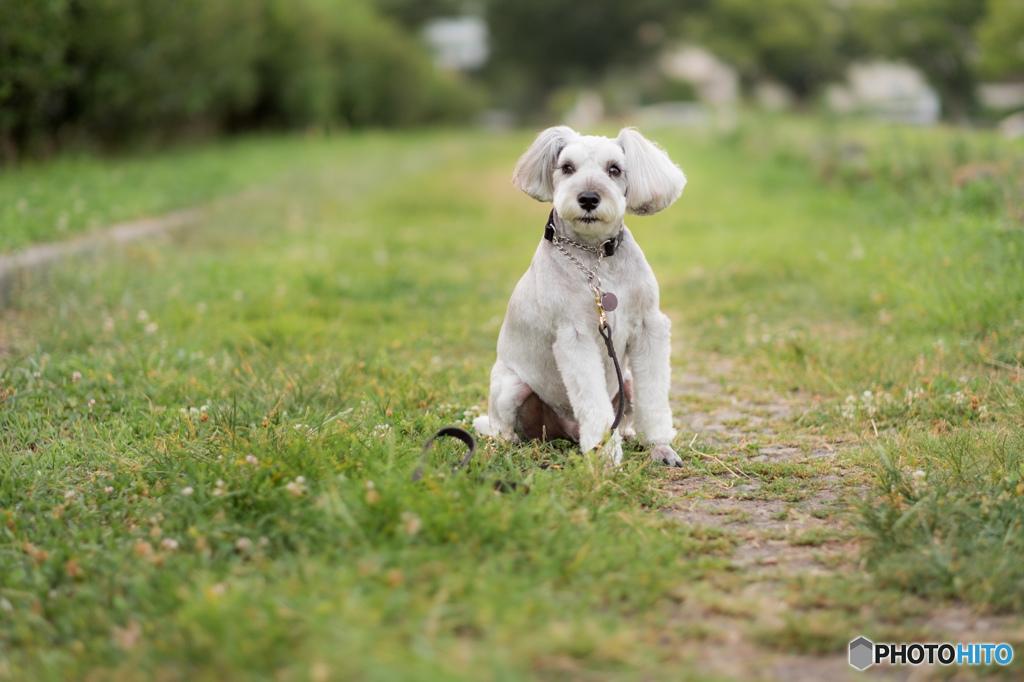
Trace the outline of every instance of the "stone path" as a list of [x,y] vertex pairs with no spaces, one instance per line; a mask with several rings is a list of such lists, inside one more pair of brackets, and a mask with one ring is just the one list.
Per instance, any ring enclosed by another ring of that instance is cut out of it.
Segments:
[[85,234],[65,241],[37,244],[9,254],[0,254],[0,307],[7,305],[18,275],[22,271],[39,269],[61,260],[99,251],[111,246],[128,243],[163,233],[171,229],[186,226],[198,222],[203,213],[201,209],[186,209],[152,218],[144,218],[111,226],[100,232]]
[[[879,680],[984,679],[976,669],[917,666],[874,666],[861,673],[848,665],[845,649],[821,655],[779,653],[792,648],[777,643],[789,620],[814,618],[813,610],[804,611],[791,604],[794,587],[802,580],[835,577],[870,583],[870,575],[863,570],[854,504],[870,494],[871,474],[851,464],[847,456],[858,444],[853,436],[831,440],[799,419],[813,404],[813,398],[798,391],[780,395],[748,388],[741,367],[725,358],[678,353],[677,357],[690,357],[689,362],[674,369],[673,410],[683,447],[679,454],[690,463],[669,484],[677,503],[662,512],[684,523],[717,528],[735,537],[738,545],[730,560],[733,570],[710,588],[703,583],[680,595],[679,618],[698,625],[701,635],[688,652],[698,673],[718,679],[810,681],[874,679]],[[912,627],[951,642],[1020,641],[1022,619],[988,617],[962,605],[930,609],[924,604]],[[794,480],[793,472],[807,474],[796,486],[778,485],[779,480]],[[786,470],[769,483],[772,464]],[[849,632],[849,640],[861,633]]]

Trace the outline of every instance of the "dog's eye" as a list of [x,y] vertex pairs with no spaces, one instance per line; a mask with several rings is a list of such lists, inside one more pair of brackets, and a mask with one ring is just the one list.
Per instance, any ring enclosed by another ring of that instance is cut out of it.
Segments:
[[616,165],[612,165],[608,170],[609,175],[613,177],[617,177],[621,175],[621,169]]
[[574,169],[572,165],[567,163],[561,167],[561,171],[566,175],[570,175],[574,173]]

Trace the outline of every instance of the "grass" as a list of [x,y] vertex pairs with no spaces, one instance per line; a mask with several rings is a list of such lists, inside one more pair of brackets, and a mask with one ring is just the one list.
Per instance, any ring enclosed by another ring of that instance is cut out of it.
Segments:
[[[693,677],[706,625],[680,615],[702,597],[723,613],[757,612],[738,597],[750,579],[731,566],[743,538],[729,531],[681,524],[653,511],[669,504],[669,473],[629,449],[622,472],[610,477],[595,460],[560,446],[485,446],[467,476],[445,474],[461,453],[449,443],[438,448],[424,481],[411,483],[421,443],[442,424],[465,423],[485,405],[488,373],[505,303],[536,244],[547,210],[510,189],[509,170],[532,136],[450,132],[361,135],[315,140],[259,140],[143,161],[72,161],[17,172],[0,180],[0,196],[17,196],[34,183],[40,196],[57,196],[69,176],[99,186],[118,175],[124,186],[95,195],[95,222],[126,218],[262,183],[260,191],[211,205],[199,227],[25,279],[0,329],[0,679],[479,679]],[[737,357],[754,386],[816,397],[786,428],[856,444],[842,459],[784,463],[717,458],[704,442],[693,441],[687,471],[726,482],[737,460],[753,485],[743,493],[716,486],[716,495],[797,505],[838,466],[866,471],[857,479],[877,486],[859,512],[867,564],[877,583],[845,575],[785,581],[794,613],[752,633],[761,646],[780,651],[839,651],[855,632],[882,638],[922,635],[909,621],[935,604],[961,599],[996,612],[1020,610],[1020,465],[1024,386],[1020,379],[1024,233],[1018,216],[1020,147],[999,147],[984,134],[829,127],[783,120],[723,135],[651,133],[687,171],[691,181],[680,204],[655,217],[630,221],[662,284],[662,303],[691,354]],[[5,248],[52,236],[53,215],[6,214],[22,234]],[[793,545],[824,549],[842,534],[818,529],[789,539]],[[125,200],[136,179],[166,198]],[[494,479],[517,481],[517,492],[496,493]],[[163,188],[169,177],[184,178],[180,190]]]
[[251,138],[156,155],[142,155],[132,158],[106,159],[89,156],[62,157],[46,163],[31,162],[4,170],[0,182],[0,253],[23,248],[34,243],[61,240],[105,228],[115,223],[189,207],[241,191],[298,170],[309,164],[322,163],[332,146],[314,137]]

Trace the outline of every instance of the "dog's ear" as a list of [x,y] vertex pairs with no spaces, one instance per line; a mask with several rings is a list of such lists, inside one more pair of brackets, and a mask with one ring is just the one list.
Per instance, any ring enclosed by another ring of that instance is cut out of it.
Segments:
[[666,152],[654,143],[646,139],[634,128],[625,128],[620,131],[617,141],[625,152],[625,166],[627,189],[627,212],[639,215],[648,215],[656,213],[670,206],[680,195],[687,181],[682,170],[670,160]]
[[513,185],[538,201],[548,202],[553,200],[553,185],[552,178],[555,164],[559,154],[569,141],[580,135],[567,126],[550,127],[541,132],[533,143],[522,156],[517,163],[512,177]]

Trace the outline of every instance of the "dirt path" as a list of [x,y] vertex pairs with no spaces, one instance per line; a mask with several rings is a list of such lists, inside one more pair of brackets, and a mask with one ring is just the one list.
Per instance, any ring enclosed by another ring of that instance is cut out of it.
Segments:
[[749,389],[742,367],[724,358],[688,354],[689,362],[674,367],[673,408],[679,433],[692,446],[680,455],[689,462],[670,484],[677,504],[663,512],[685,523],[717,528],[737,540],[728,575],[712,577],[680,595],[680,618],[697,625],[691,655],[700,674],[736,679],[804,681],[875,679],[893,680],[984,679],[980,670],[920,666],[872,667],[862,673],[847,665],[846,643],[862,634],[857,628],[870,626],[893,635],[892,641],[986,642],[1019,641],[1024,628],[1021,618],[992,618],[964,606],[946,605],[936,608],[911,595],[901,596],[896,604],[883,603],[862,564],[855,503],[871,494],[872,474],[854,463],[858,438],[829,439],[801,418],[814,404],[813,397],[795,390],[785,395]]

